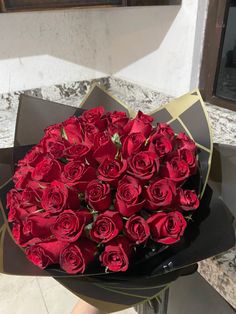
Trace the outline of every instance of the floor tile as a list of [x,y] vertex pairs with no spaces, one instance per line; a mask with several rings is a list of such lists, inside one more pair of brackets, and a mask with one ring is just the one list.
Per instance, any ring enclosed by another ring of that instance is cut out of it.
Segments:
[[49,314],[70,314],[74,305],[78,302],[78,298],[68,290],[58,283],[52,278],[48,278],[38,277],[37,279],[40,287],[47,307],[48,313]]
[[41,292],[35,277],[12,276],[6,275],[0,275],[0,314],[29,314],[48,314],[44,301],[42,297]]

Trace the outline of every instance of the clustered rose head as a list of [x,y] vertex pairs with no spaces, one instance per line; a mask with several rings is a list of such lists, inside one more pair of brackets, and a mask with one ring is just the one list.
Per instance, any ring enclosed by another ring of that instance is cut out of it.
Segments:
[[196,191],[185,189],[183,184],[197,171],[196,145],[185,133],[175,134],[171,127],[163,122],[153,126],[153,118],[139,111],[135,118],[131,119],[123,112],[106,112],[102,106],[86,111],[79,117],[73,116],[61,123],[47,127],[43,138],[19,163],[13,178],[15,186],[7,195],[8,219],[12,224],[12,233],[18,245],[24,248],[27,258],[42,269],[56,263],[69,274],[84,273],[88,264],[97,259],[108,271],[127,271],[136,246],[148,247],[151,242],[167,245],[175,244],[183,236],[187,223],[186,216],[199,207],[199,200]]

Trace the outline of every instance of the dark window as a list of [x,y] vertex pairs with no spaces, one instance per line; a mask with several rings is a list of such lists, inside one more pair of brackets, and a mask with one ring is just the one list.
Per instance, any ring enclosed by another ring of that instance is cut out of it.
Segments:
[[128,6],[151,5],[174,5],[181,4],[181,0],[0,0],[0,12],[24,11],[27,10],[50,9],[58,8],[75,7],[79,6],[83,7],[94,6]]
[[216,76],[215,89],[215,95],[222,98],[234,101],[236,101],[236,0],[231,0],[230,3],[225,20],[226,27],[225,32],[222,38],[222,43],[221,52],[219,56],[219,68]]

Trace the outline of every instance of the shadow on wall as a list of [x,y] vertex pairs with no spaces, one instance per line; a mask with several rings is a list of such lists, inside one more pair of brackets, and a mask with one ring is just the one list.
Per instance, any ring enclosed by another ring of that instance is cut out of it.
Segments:
[[178,13],[180,6],[157,6],[155,7],[119,8],[103,9],[77,10],[38,12],[3,14],[0,17],[0,36],[1,40],[0,49],[0,60],[4,60],[15,58],[19,58],[19,66],[24,57],[37,56],[48,56],[108,74],[114,73],[158,49],[158,48],[168,32]]

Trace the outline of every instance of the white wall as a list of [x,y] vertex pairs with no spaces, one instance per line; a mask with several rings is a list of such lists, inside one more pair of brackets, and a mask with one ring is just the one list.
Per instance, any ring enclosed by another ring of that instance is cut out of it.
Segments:
[[0,93],[16,90],[22,90],[71,81],[89,79],[104,76],[109,71],[110,65],[110,59],[108,55],[108,40],[103,11],[99,9],[81,10],[76,9],[72,10],[65,10],[22,13],[0,14]]
[[[121,10],[109,16],[110,21],[113,21],[113,29],[120,24],[124,32],[120,33],[117,29],[117,34],[111,40],[113,48],[112,51],[112,69],[115,76],[136,82],[174,96],[177,96],[197,87],[198,83],[206,14],[208,0],[182,0],[182,7],[162,7],[145,11],[136,9],[131,12]],[[132,23],[134,11],[137,27],[129,32],[125,31],[127,24]],[[124,59],[133,59],[122,67],[117,66],[121,61],[125,64]],[[145,54],[141,55],[140,50],[146,50]],[[130,54],[138,56],[132,58]]]
[[207,2],[207,0],[182,0],[182,6],[163,6],[97,9],[80,9],[23,13],[5,14],[0,14],[0,93],[9,91],[26,89],[72,81],[95,78],[111,74],[140,84],[174,96],[179,95],[192,89],[198,85],[198,78]]

